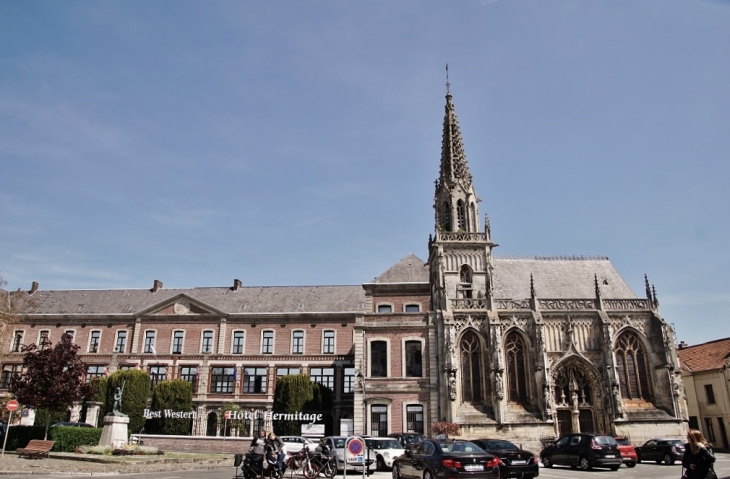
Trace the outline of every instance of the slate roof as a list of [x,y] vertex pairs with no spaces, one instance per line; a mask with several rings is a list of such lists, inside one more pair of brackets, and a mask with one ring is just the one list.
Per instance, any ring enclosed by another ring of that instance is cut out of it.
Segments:
[[363,312],[365,300],[365,293],[361,285],[344,286],[243,287],[236,291],[228,287],[218,287],[175,289],[161,289],[154,293],[147,289],[89,290],[39,290],[31,296],[37,305],[33,313],[46,314],[136,314],[180,295],[184,295],[227,314],[246,313],[294,313]]
[[[549,257],[503,258],[495,257],[494,262],[494,298],[524,299],[530,297],[530,273],[533,277],[537,296],[546,299],[564,299],[591,298],[595,297],[594,273],[598,277],[602,298],[607,299],[629,299],[637,297],[606,257],[593,258],[577,257],[560,258]],[[429,279],[428,265],[413,254],[409,254],[371,282],[376,283],[427,283]]]
[[429,271],[428,264],[413,254],[410,253],[371,282],[376,283],[428,283],[429,279]]
[[727,360],[730,356],[730,338],[725,338],[697,345],[686,347],[678,350],[678,355],[683,368],[691,372],[697,372],[721,369],[727,362]]
[[[153,293],[148,289],[80,290],[38,290],[31,296],[36,304],[34,314],[69,314],[78,316],[107,314],[134,315],[182,295],[211,307],[226,314],[251,313],[362,313],[365,306],[365,292],[361,284],[338,286],[290,286],[242,287],[235,291],[229,287],[182,288],[163,288]],[[606,299],[628,299],[637,298],[607,258],[498,258],[494,259],[494,298],[524,299],[530,297],[530,274],[533,275],[537,297],[548,299],[594,298],[594,273],[598,276],[602,297]],[[429,279],[428,265],[414,254],[409,254],[373,280],[374,283],[427,283]]]

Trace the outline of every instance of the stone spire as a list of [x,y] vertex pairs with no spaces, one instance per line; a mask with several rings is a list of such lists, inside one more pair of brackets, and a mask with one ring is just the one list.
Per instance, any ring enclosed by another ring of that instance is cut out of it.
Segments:
[[439,182],[441,184],[446,183],[450,185],[456,182],[460,182],[465,185],[470,185],[472,181],[472,177],[469,170],[458,121],[456,115],[451,93],[449,91],[446,96],[445,116],[443,126],[442,148],[441,163]]

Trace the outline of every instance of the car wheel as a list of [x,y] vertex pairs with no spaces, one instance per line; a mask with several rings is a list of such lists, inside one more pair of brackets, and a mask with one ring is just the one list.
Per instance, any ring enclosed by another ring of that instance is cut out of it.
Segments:
[[669,454],[665,454],[663,459],[665,464],[669,465],[673,465],[675,463],[675,459],[670,455]]
[[401,479],[401,477],[399,469],[397,465],[395,464],[394,463],[392,470],[392,479]]
[[620,465],[613,465],[615,466],[610,466],[610,469],[613,471],[617,471],[619,469]]
[[423,479],[433,479],[433,477],[430,471],[426,470],[423,475]]
[[551,457],[546,455],[547,456],[543,456],[541,460],[545,468],[551,468],[553,467],[553,463],[552,462]]
[[376,466],[376,470],[381,471],[385,471],[387,468],[384,460],[382,456],[377,456],[376,460],[377,464]]
[[584,456],[579,459],[579,466],[581,470],[588,471],[592,469],[592,465],[587,457]]
[[636,462],[630,462],[626,463],[626,465],[628,468],[632,468],[635,467],[638,461]]
[[642,462],[642,460],[641,456],[637,455],[637,461],[635,462],[640,463]]

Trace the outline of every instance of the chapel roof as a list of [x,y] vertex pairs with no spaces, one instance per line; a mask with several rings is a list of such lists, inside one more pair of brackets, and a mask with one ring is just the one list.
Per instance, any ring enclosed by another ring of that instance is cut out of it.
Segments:
[[716,369],[720,369],[727,364],[728,358],[730,358],[730,338],[724,338],[692,346],[688,346],[678,350],[678,355],[683,369],[693,372],[709,371]]

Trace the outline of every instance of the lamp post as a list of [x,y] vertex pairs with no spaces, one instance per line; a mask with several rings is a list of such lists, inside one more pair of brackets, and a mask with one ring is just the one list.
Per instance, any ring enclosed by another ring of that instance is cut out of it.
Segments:
[[362,435],[366,434],[367,417],[366,396],[365,377],[361,370],[356,374],[358,385],[361,388],[362,392],[363,418],[362,421]]

